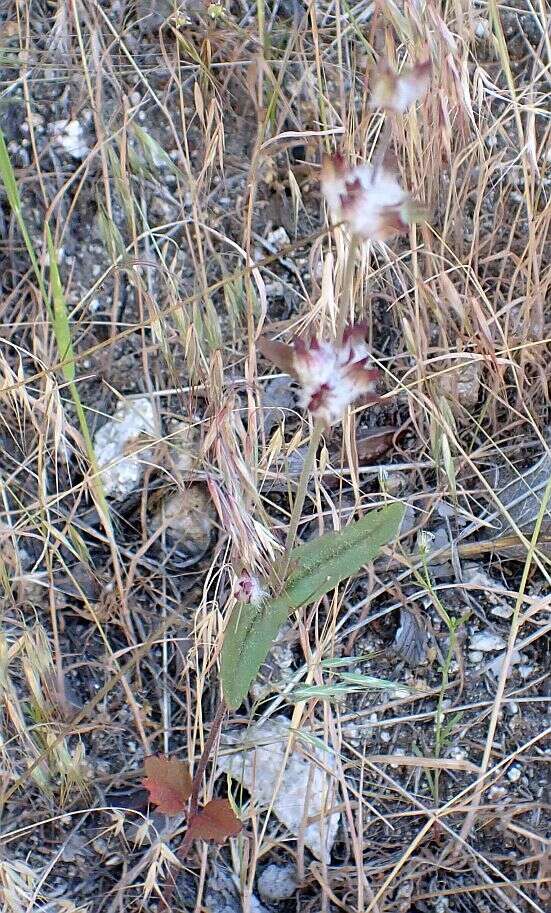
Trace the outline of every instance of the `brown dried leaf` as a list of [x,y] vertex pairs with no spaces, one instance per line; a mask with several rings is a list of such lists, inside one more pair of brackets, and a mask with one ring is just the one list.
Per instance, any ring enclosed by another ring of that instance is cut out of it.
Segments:
[[231,836],[237,836],[242,829],[242,824],[234,813],[230,803],[227,799],[215,799],[206,804],[190,821],[188,833],[188,839],[201,839],[206,841],[210,840],[222,844]]
[[391,426],[385,426],[374,429],[372,432],[357,439],[356,444],[358,459],[361,463],[367,463],[375,461],[385,454],[391,447],[395,437],[400,430]]
[[188,765],[178,759],[161,756],[151,756],[146,758],[144,764],[147,777],[142,780],[142,785],[148,790],[150,802],[157,805],[159,811],[168,815],[174,815],[181,814],[185,809],[192,790],[192,782]]

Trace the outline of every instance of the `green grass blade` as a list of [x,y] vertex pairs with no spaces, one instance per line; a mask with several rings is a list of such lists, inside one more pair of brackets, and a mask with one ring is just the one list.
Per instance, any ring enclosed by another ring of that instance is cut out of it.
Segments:
[[0,174],[9,202],[25,244],[39,287],[40,292],[50,317],[62,366],[63,376],[68,385],[77,416],[88,460],[92,474],[91,484],[97,507],[108,535],[112,533],[108,504],[102,487],[100,474],[87,421],[75,381],[75,362],[70,323],[57,262],[57,254],[49,226],[46,224],[46,238],[49,255],[50,285],[51,295],[47,291],[42,271],[23,217],[21,202],[16,179],[2,131],[0,129]]

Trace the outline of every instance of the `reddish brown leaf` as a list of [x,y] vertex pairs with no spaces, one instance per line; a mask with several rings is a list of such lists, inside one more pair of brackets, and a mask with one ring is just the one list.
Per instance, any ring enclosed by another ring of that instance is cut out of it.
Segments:
[[294,376],[294,361],[295,355],[293,346],[288,345],[276,340],[273,340],[266,337],[260,337],[257,342],[257,347],[264,357],[285,373]]
[[206,841],[210,840],[219,843],[223,843],[231,836],[237,836],[242,829],[242,824],[237,817],[227,799],[216,799],[211,801],[191,819],[188,832],[188,839],[202,839]]
[[142,780],[143,786],[148,790],[150,802],[156,805],[160,812],[170,815],[177,815],[184,811],[192,790],[192,782],[188,766],[183,762],[175,758],[169,758],[162,756],[151,756],[146,758],[144,764],[147,777]]
[[400,429],[388,426],[384,426],[375,429],[367,434],[357,439],[356,444],[357,452],[360,463],[369,463],[381,457],[392,447],[395,437],[399,437]]

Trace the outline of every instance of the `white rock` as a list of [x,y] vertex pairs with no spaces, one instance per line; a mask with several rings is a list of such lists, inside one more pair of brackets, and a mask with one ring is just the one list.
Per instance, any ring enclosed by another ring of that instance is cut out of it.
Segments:
[[505,640],[499,635],[487,631],[474,634],[470,640],[470,649],[472,650],[486,652],[492,652],[504,649],[507,646]]
[[512,606],[505,604],[497,605],[491,609],[491,614],[495,616],[499,617],[503,619],[509,619],[513,614],[514,610]]
[[53,123],[54,138],[57,144],[63,148],[66,153],[77,159],[83,159],[89,154],[89,147],[84,138],[84,128],[78,120],[60,120]]
[[494,785],[488,791],[488,799],[491,801],[495,801],[504,798],[507,794],[508,791],[506,787]]
[[482,661],[483,657],[483,653],[479,650],[471,650],[469,653],[469,660],[473,663],[478,663]]
[[274,864],[269,864],[263,871],[258,880],[258,890],[262,899],[268,902],[277,902],[291,898],[297,890],[297,886],[296,867],[291,864],[281,866]]
[[511,783],[515,783],[519,781],[522,775],[522,771],[520,767],[513,765],[508,769],[507,776]]
[[[309,742],[302,742],[297,734],[291,732],[289,721],[284,717],[278,717],[248,729],[245,743],[241,729],[228,732],[224,737],[225,744],[238,746],[239,750],[221,757],[216,774],[229,773],[250,792],[256,808],[267,809],[273,802],[273,812],[294,836],[302,835],[305,844],[318,859],[328,862],[340,822],[340,813],[329,814],[328,811],[336,802],[334,777],[328,776],[324,770],[331,771],[336,765],[331,751],[323,751]],[[289,737],[293,739],[293,747],[286,760],[286,754]],[[303,822],[307,817],[319,819],[303,828]]]
[[[500,675],[507,652],[503,652],[488,665],[488,670],[497,677]],[[511,666],[517,665],[521,660],[521,655],[518,650],[514,650],[511,657]]]
[[464,749],[458,746],[450,747],[449,754],[450,757],[459,760],[466,760],[468,757],[468,752]]
[[266,239],[268,243],[278,249],[290,243],[290,239],[286,231],[282,226],[270,232]]
[[491,34],[491,30],[489,20],[481,17],[475,20],[475,33],[478,39],[488,39]]
[[143,447],[143,437],[155,435],[155,424],[153,408],[147,396],[120,401],[113,417],[95,434],[94,447],[99,467],[102,469],[101,477],[106,495],[120,500],[128,495],[140,482],[147,462],[152,456],[151,450]]

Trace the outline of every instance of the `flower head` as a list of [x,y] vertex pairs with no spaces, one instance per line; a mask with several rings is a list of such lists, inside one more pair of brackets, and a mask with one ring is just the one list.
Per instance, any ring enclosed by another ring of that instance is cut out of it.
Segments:
[[416,216],[415,206],[409,195],[401,186],[396,176],[388,166],[383,165],[377,169],[368,164],[349,168],[340,153],[324,159],[321,175],[321,183],[322,189],[334,218],[345,220],[353,233],[364,239],[383,241],[396,234],[404,233]]
[[425,61],[405,70],[398,74],[386,63],[381,63],[375,72],[370,103],[370,108],[382,108],[388,112],[403,113],[412,105],[426,94],[430,83],[431,65],[429,61]]
[[258,578],[246,571],[241,574],[236,583],[234,591],[234,595],[239,602],[256,605],[261,603],[265,599],[268,594],[261,584]]
[[367,403],[377,402],[376,385],[379,373],[373,366],[365,338],[365,327],[360,324],[346,330],[340,345],[313,338],[308,345],[300,338],[290,345],[264,338],[259,340],[259,348],[266,357],[291,376],[301,385],[301,405],[310,411],[312,415],[330,425],[341,419],[347,406],[361,398]]

